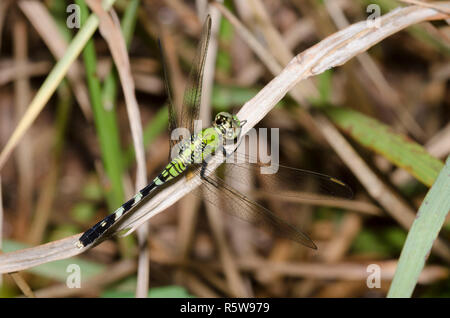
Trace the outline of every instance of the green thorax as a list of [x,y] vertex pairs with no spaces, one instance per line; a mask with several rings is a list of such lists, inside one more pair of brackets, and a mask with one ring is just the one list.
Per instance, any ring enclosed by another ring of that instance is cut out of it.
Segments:
[[[182,146],[179,156],[178,156],[185,164],[200,163],[210,158],[220,147],[223,139],[223,135],[219,130],[214,127],[209,127],[204,129],[195,135],[187,142],[185,146]],[[191,162],[193,158],[194,162]]]

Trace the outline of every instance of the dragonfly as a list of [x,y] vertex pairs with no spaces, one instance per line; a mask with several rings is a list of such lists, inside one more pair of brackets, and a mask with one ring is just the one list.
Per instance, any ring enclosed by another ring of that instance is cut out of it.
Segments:
[[[198,132],[194,132],[194,122],[199,116],[203,76],[207,51],[211,32],[211,19],[208,15],[203,26],[202,35],[187,82],[180,117],[177,113],[171,100],[167,76],[165,73],[165,81],[169,98],[169,130],[172,131],[179,126],[188,129],[191,136],[181,140],[170,140],[171,153],[175,149],[175,155],[160,173],[145,187],[111,214],[83,233],[76,245],[80,248],[95,244],[108,230],[142,201],[156,190],[169,182],[189,172],[200,177],[201,183],[201,196],[207,201],[221,207],[226,211],[246,221],[267,227],[275,232],[279,236],[287,238],[313,249],[317,248],[313,241],[301,230],[281,218],[259,203],[251,199],[249,195],[235,189],[227,180],[226,175],[220,176],[210,166],[210,159],[219,154],[229,158],[232,154],[239,155],[236,151],[227,152],[225,145],[236,143],[241,137],[242,127],[246,124],[246,120],[241,120],[235,115],[225,112],[221,112],[216,115],[211,127],[206,128]],[[348,198],[352,198],[352,191],[350,187],[338,179],[320,173],[279,165],[275,165],[277,174],[261,174],[271,193],[281,192],[280,184],[293,182],[298,185],[304,185],[312,182],[318,185],[320,192],[331,195]],[[225,173],[233,175],[236,182],[248,185],[250,181],[245,176],[259,171],[265,164],[246,162],[242,163],[234,162],[226,165]]]

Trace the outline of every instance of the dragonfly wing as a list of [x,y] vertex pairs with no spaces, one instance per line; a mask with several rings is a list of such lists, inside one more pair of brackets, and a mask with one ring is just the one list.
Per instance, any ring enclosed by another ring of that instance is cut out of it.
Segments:
[[[201,98],[202,86],[204,67],[210,35],[211,23],[211,19],[208,15],[202,30],[202,38],[198,46],[195,58],[194,58],[187,82],[183,98],[183,102],[181,110],[181,114],[177,114],[176,107],[174,107],[170,92],[169,81],[167,70],[168,70],[163,53],[164,51],[161,41],[159,41],[160,48],[164,73],[164,79],[169,101],[168,107],[169,121],[169,134],[172,135],[172,131],[177,128],[187,128],[192,136],[194,132],[194,122],[199,116],[199,111]],[[181,140],[177,140],[170,138],[170,155],[175,146]]]
[[180,122],[180,126],[189,129],[190,133],[194,134],[194,120],[198,120],[201,99],[204,68],[211,31],[211,17],[208,15],[203,26],[202,34],[202,38],[198,46],[197,50],[187,82],[183,100]]
[[[169,82],[168,68],[167,65],[164,53],[165,52],[161,41],[159,38],[158,42],[159,46],[164,78],[164,82],[166,90],[168,97],[168,123],[169,135],[171,135],[172,131],[176,128],[180,126],[179,118],[178,118],[176,110],[174,107],[173,100],[171,93]],[[169,139],[170,151],[174,147],[178,140]]]
[[313,249],[318,249],[313,242],[306,234],[288,223],[263,206],[253,201],[243,194],[239,192],[225,182],[224,180],[213,173],[208,176],[202,176],[203,186],[203,198],[207,201],[222,208],[227,212],[244,220],[251,223],[267,227],[275,232],[279,236],[287,238],[302,244]]
[[254,176],[261,184],[261,191],[266,192],[282,194],[290,196],[297,196],[303,193],[314,193],[341,198],[350,199],[353,197],[353,191],[348,185],[336,178],[323,174],[307,170],[299,169],[282,165],[275,163],[263,163],[252,158],[245,154],[237,152],[228,157],[226,163],[221,166],[223,176],[239,176],[239,178],[235,178],[236,182],[246,185],[250,184],[254,185]]

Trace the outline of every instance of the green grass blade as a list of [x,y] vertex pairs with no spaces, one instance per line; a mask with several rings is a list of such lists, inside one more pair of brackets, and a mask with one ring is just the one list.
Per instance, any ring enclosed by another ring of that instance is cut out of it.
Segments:
[[425,264],[425,261],[430,252],[433,243],[437,237],[446,217],[450,210],[450,156],[449,156],[444,167],[441,171],[436,181],[427,194],[419,210],[416,218],[409,232],[399,260],[398,266],[388,293],[388,297],[392,298],[397,297],[410,297],[412,294],[420,273]]
[[323,109],[328,117],[341,129],[362,145],[376,152],[384,157],[394,164],[406,170],[418,180],[428,186],[433,184],[443,166],[441,161],[433,157],[420,145],[401,134],[393,132],[391,128],[381,123],[374,119],[352,110],[343,108],[331,107],[324,107]]
[[[140,0],[131,0],[128,4],[124,13],[123,17],[121,21],[121,29],[127,45],[128,47],[131,40],[134,31],[137,18],[137,14]],[[108,109],[115,109],[116,100],[117,94],[117,84],[118,86],[117,72],[114,66],[113,66],[108,74],[105,78],[103,89],[102,96],[103,105],[106,105]],[[124,154],[124,170],[131,164],[130,159],[130,151]],[[116,115],[114,112],[114,117],[109,121],[117,127]],[[134,149],[132,155],[131,153],[131,158],[134,159]]]
[[[74,38],[67,49],[62,59],[59,60],[41,86],[28,107],[26,112],[19,123],[0,154],[0,169],[2,168],[10,154],[28,129],[45,106],[66,74],[72,64],[78,56],[88,40],[92,37],[99,24],[99,20],[97,16],[92,14]],[[108,11],[116,0],[104,0],[102,3],[104,9]]]
[[[120,206],[124,200],[124,190],[122,180],[123,165],[119,134],[116,118],[115,108],[109,107],[104,107],[102,99],[102,91],[101,84],[97,75],[97,59],[93,40],[91,38],[87,43],[83,51],[83,55],[87,80],[94,117],[94,120],[102,155],[102,159],[106,174],[109,180],[111,186],[105,192],[109,208],[113,210]],[[77,0],[76,2],[80,7],[81,17],[86,17],[90,13],[84,0]],[[82,25],[87,22],[81,19]]]

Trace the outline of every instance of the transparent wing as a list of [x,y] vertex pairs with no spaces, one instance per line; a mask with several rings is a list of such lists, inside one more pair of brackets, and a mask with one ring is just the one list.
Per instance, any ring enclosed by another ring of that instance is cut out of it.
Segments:
[[[164,73],[164,79],[169,101],[168,109],[169,117],[169,135],[171,136],[173,130],[177,128],[187,128],[192,136],[194,132],[194,122],[199,116],[199,111],[201,98],[204,67],[210,35],[211,23],[211,17],[208,15],[204,24],[202,32],[202,38],[198,46],[195,58],[194,58],[187,82],[183,98],[181,114],[177,114],[176,109],[173,104],[173,100],[171,97],[167,67],[164,56],[161,41],[159,41],[160,48]],[[172,152],[172,150],[180,141],[170,139],[170,148],[169,157]]]
[[223,179],[213,174],[202,178],[203,184],[203,198],[207,201],[222,208],[227,212],[244,220],[251,223],[264,226],[275,232],[278,236],[285,237],[304,245],[310,248],[317,249],[316,245],[313,242],[306,234],[283,220],[261,205],[253,201],[243,194],[239,192],[225,182]]
[[[163,45],[160,39],[158,41],[163,70],[164,78],[164,82],[166,90],[168,97],[168,121],[169,137],[174,129],[179,126],[178,119],[176,112],[174,108],[173,101],[170,88],[169,81],[167,64],[165,59]],[[178,141],[170,139],[169,141],[170,151]]]
[[[288,238],[311,248],[316,248],[313,242],[305,233],[291,225],[260,204],[252,200],[244,193],[238,191],[226,182],[231,178],[233,183],[238,183],[252,190],[259,183],[259,191],[274,194],[299,197],[307,193],[317,193],[350,199],[353,195],[351,188],[340,180],[323,174],[277,164],[264,164],[256,161],[247,155],[239,153],[235,153],[234,163],[224,163],[216,171],[212,171],[205,167],[205,173],[202,180],[204,190],[202,193],[205,200],[222,208],[227,212],[244,220],[255,224],[265,226],[273,230],[277,235]],[[200,174],[200,169],[195,169],[196,174]]]
[[192,135],[194,132],[194,120],[198,119],[199,115],[204,68],[211,31],[211,17],[208,15],[204,24],[202,32],[202,37],[197,49],[196,55],[191,68],[185,89],[179,127],[187,128]]
[[258,191],[281,194],[287,196],[300,196],[303,194],[318,194],[348,199],[353,198],[353,191],[348,185],[336,178],[323,174],[307,170],[299,169],[278,164],[279,163],[263,163],[245,154],[236,152],[229,157],[226,162],[219,167],[218,173],[226,179],[229,177],[233,178],[233,181],[245,185],[252,185],[253,189],[258,182],[259,186]]

